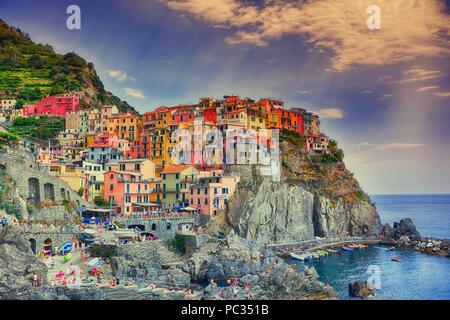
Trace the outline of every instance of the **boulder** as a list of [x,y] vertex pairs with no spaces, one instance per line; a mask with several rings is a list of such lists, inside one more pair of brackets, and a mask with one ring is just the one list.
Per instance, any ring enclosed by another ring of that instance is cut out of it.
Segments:
[[400,220],[400,223],[394,222],[394,235],[396,240],[399,240],[402,236],[406,236],[411,240],[420,240],[421,236],[413,222],[410,218],[407,218]]
[[369,287],[367,281],[358,280],[356,281],[351,281],[349,284],[349,296],[352,297],[357,297],[363,299],[367,299],[374,294],[374,290],[373,289]]

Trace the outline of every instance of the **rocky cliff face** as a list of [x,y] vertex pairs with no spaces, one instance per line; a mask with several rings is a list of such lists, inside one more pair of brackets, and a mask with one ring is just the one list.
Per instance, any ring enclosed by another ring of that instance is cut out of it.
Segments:
[[30,243],[17,232],[10,228],[3,228],[0,233],[0,300],[21,300],[48,299],[48,292],[41,290],[35,290],[32,286],[33,274],[47,274],[47,269],[43,263],[31,252]]
[[219,218],[217,222],[211,223],[211,230],[223,230],[231,227],[241,236],[247,239],[254,240],[260,244],[267,241],[274,242],[298,241],[311,239],[315,236],[327,237],[340,236],[358,236],[379,234],[381,227],[381,223],[375,207],[371,202],[369,198],[361,189],[357,181],[341,162],[330,163],[314,162],[304,153],[300,151],[298,146],[288,141],[283,141],[280,146],[282,167],[281,182],[273,182],[271,177],[261,176],[259,168],[247,166],[236,166],[230,169],[241,176],[241,181],[226,213],[224,218]]
[[296,267],[287,264],[282,261],[270,250],[263,249],[253,241],[249,241],[231,233],[222,243],[212,242],[203,246],[188,259],[184,268],[191,276],[194,281],[204,281],[212,279],[219,282],[225,281],[231,277],[239,278],[238,286],[226,287],[221,286],[215,287],[208,286],[205,290],[205,299],[223,299],[225,294],[225,299],[248,299],[250,294],[256,299],[319,299],[336,296],[334,290],[318,280],[318,276],[314,268],[307,268],[303,271],[299,271]]

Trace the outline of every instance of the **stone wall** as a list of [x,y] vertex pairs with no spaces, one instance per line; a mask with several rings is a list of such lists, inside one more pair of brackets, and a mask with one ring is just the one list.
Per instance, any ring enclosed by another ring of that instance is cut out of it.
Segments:
[[39,205],[43,200],[49,200],[59,202],[65,199],[75,202],[77,206],[88,205],[66,182],[49,174],[48,169],[37,163],[32,155],[20,149],[0,149],[0,168],[14,180],[21,196],[29,202]]
[[67,242],[72,242],[76,237],[76,233],[69,233],[54,231],[45,232],[35,231],[31,231],[29,232],[22,232],[23,237],[27,239],[31,243],[31,248],[34,254],[38,254],[41,249],[43,249],[43,245],[46,240],[51,239],[53,243],[53,249],[61,246]]
[[121,221],[121,224],[126,228],[133,227],[133,226],[138,228],[142,231],[156,235],[158,239],[165,240],[169,240],[174,238],[178,229],[179,225],[190,224],[195,224],[195,218],[191,217],[186,217],[184,218],[178,218],[174,219],[170,218],[164,219],[129,219]]

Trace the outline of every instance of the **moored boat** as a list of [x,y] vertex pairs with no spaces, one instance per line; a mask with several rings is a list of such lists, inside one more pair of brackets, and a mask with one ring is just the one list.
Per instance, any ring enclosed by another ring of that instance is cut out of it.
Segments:
[[397,262],[401,262],[401,259],[397,256],[391,256],[391,261]]
[[304,254],[300,254],[292,252],[291,254],[290,252],[290,256],[294,259],[298,260],[303,261],[307,260],[309,258]]
[[355,249],[351,247],[347,246],[343,246],[340,248],[344,251],[350,251],[348,252],[353,251],[355,250]]

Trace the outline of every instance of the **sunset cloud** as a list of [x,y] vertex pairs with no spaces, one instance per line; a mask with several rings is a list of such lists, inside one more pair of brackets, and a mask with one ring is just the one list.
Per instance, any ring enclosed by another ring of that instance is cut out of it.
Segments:
[[368,152],[382,151],[396,149],[413,149],[425,147],[425,144],[417,143],[406,143],[398,142],[392,143],[378,144],[366,142],[365,142],[354,145],[357,147],[364,149]]
[[139,99],[146,99],[146,97],[142,91],[137,89],[131,88],[125,88],[125,92],[128,96]]
[[320,50],[327,50],[334,54],[331,60],[333,68],[339,71],[348,69],[355,65],[383,65],[409,61],[419,57],[442,57],[450,54],[450,41],[447,35],[450,33],[450,27],[444,1],[436,0],[378,0],[376,4],[381,8],[382,29],[375,31],[368,30],[366,23],[369,16],[366,11],[369,6],[373,4],[373,0],[316,0],[308,2],[298,0],[266,1],[260,6],[237,0],[161,0],[172,9],[189,13],[198,19],[203,20],[214,26],[220,26],[232,29],[235,33],[225,39],[228,44],[233,45],[244,43],[259,46],[266,46],[272,41],[287,35],[303,35]]
[[416,90],[418,92],[425,92],[432,91],[439,88],[439,86],[424,86],[426,87],[421,87]]
[[450,97],[450,92],[439,92],[434,94],[436,95],[434,96],[443,97]]
[[115,79],[120,82],[122,82],[128,80],[135,80],[134,78],[129,76],[126,72],[119,70],[108,70],[107,73],[110,77]]
[[339,108],[329,108],[325,109],[322,109],[314,112],[318,115],[323,119],[341,119],[344,117],[344,113],[343,109]]

